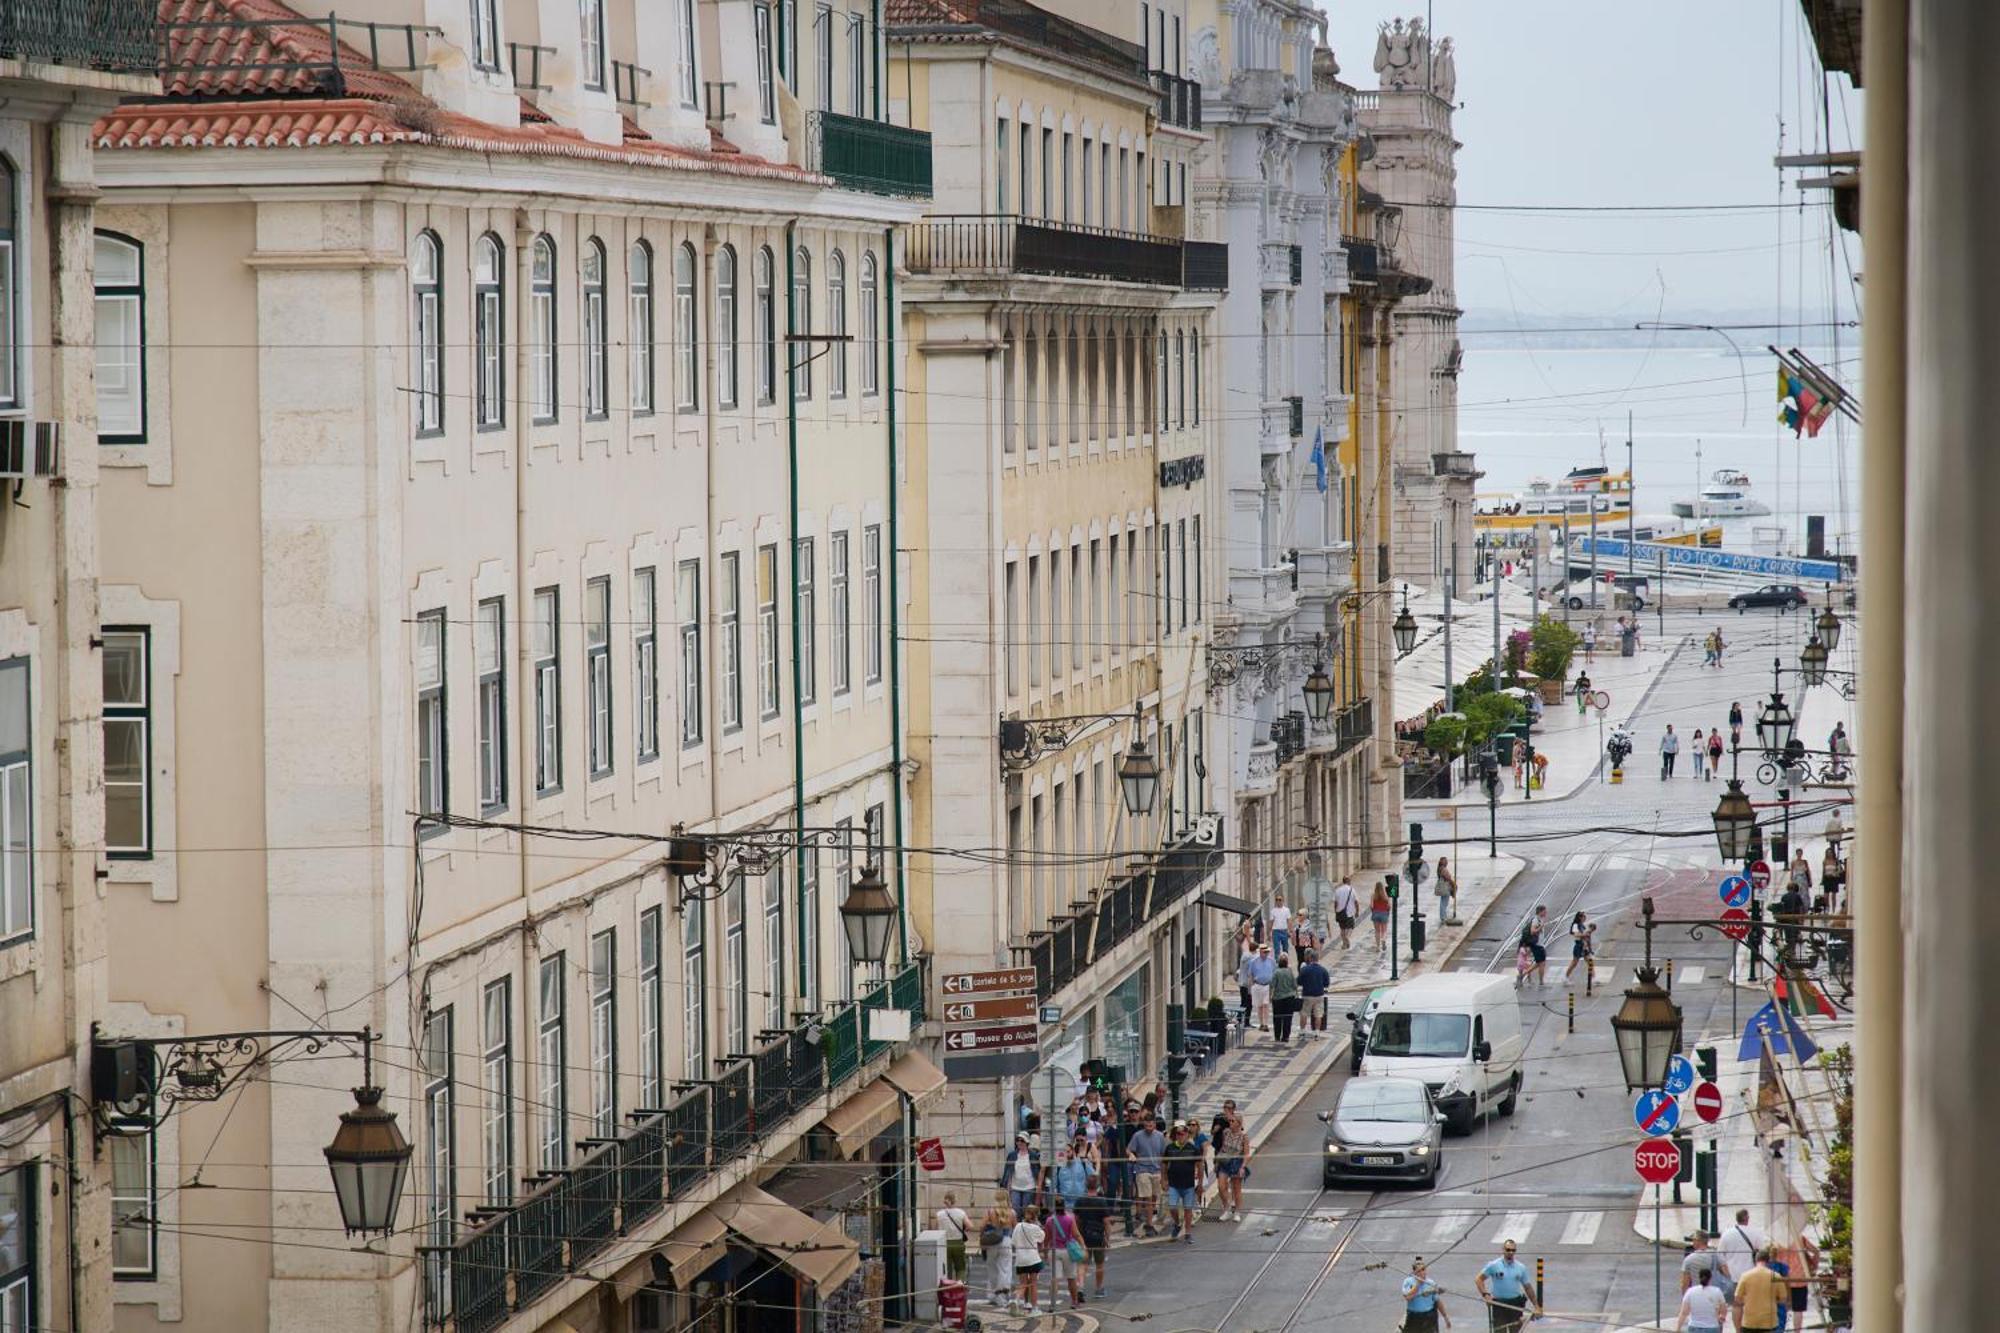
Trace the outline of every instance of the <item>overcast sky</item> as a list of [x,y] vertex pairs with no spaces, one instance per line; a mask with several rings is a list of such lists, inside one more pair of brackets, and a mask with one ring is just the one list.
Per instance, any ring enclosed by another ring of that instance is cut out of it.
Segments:
[[[1793,204],[1801,193],[1773,167],[1782,113],[1787,153],[1822,149],[1819,79],[1797,0],[1680,0],[1671,6],[1598,0],[1434,0],[1435,31],[1454,40],[1458,75],[1459,204]],[[1814,191],[1805,210],[1690,215],[1459,213],[1457,282],[1461,305],[1483,315],[1591,314],[1649,320],[1663,299],[1667,317],[1772,311],[1780,302],[1824,311],[1830,286],[1846,287],[1846,260],[1836,252],[1829,282],[1825,195]],[[1378,86],[1373,61],[1379,23],[1398,14],[1393,0],[1321,0],[1343,79],[1362,89]],[[1830,110],[1832,147],[1847,148],[1860,131],[1860,105],[1843,76],[1835,76]],[[1423,15],[1422,0],[1403,0],[1402,16]],[[1860,242],[1849,237],[1846,256],[1860,269]]]

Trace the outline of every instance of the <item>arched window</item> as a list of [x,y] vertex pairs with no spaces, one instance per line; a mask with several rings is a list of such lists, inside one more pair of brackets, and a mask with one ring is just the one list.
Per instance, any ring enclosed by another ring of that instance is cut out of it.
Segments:
[[800,246],[795,249],[791,299],[791,334],[794,341],[790,344],[794,397],[802,402],[812,397],[812,364],[805,340],[812,332],[811,309],[811,255],[806,247]]
[[441,434],[444,385],[442,311],[442,246],[437,236],[430,231],[419,232],[412,258],[413,332],[416,415],[415,425],[418,435]]
[[860,321],[862,394],[873,397],[879,393],[880,343],[880,321],[877,262],[871,250],[862,254],[858,294]]
[[778,363],[774,273],[775,265],[774,255],[770,247],[763,247],[757,252],[754,272],[753,315],[757,388],[757,402],[768,405],[775,400]]
[[531,411],[533,421],[540,424],[558,420],[557,389],[557,338],[558,328],[555,290],[556,246],[550,237],[543,235],[535,238],[531,258],[530,337]]
[[581,258],[584,346],[584,393],[586,417],[593,420],[604,419],[608,414],[608,323],[606,305],[606,251],[600,240],[594,237],[586,241]]
[[714,332],[716,340],[717,394],[718,407],[733,409],[738,405],[738,290],[737,257],[732,246],[724,245],[717,252]]
[[699,341],[695,251],[691,244],[684,242],[675,253],[675,334],[679,367],[678,382],[678,406],[683,410],[692,410],[699,406]]
[[630,405],[633,413],[650,414],[654,409],[655,399],[654,342],[653,251],[643,239],[632,245],[628,257],[628,368]]
[[20,403],[18,323],[19,319],[18,178],[11,162],[0,156],[0,406],[14,406]]
[[98,231],[94,250],[96,391],[99,441],[107,443],[136,443],[145,440],[144,321],[142,247],[128,238]]
[[[842,252],[836,248],[830,254],[827,269],[829,335],[837,340],[847,334],[846,287],[845,259]],[[845,342],[835,341],[828,344],[829,360],[829,393],[831,398],[845,398],[847,394],[849,350]]]
[[501,427],[505,421],[505,360],[504,247],[495,235],[481,235],[474,250],[475,425],[483,430]]
[[1175,357],[1174,376],[1176,395],[1176,409],[1175,428],[1185,428],[1187,424],[1187,409],[1188,399],[1185,331],[1176,330],[1174,337],[1174,353]]

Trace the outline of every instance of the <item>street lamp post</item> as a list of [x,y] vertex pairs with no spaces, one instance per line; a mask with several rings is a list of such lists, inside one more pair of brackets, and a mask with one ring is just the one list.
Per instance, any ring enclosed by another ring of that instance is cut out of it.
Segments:
[[847,939],[851,961],[878,971],[886,959],[889,939],[897,916],[897,902],[884,883],[879,867],[872,865],[864,868],[838,909]]

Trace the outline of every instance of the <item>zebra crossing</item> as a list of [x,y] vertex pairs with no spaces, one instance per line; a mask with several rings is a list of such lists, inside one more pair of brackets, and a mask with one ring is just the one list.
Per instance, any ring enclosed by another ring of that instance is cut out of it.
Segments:
[[[1544,1240],[1542,1244],[1563,1247],[1589,1247],[1595,1244],[1605,1217],[1604,1211],[1543,1211],[1521,1209],[1507,1211],[1487,1237],[1487,1243],[1496,1248],[1511,1239],[1526,1253],[1535,1241],[1537,1230],[1546,1235],[1553,1223],[1560,1228],[1558,1237],[1552,1242]],[[1439,1214],[1431,1226],[1428,1243],[1434,1251],[1463,1241],[1481,1220],[1495,1215],[1454,1208]]]

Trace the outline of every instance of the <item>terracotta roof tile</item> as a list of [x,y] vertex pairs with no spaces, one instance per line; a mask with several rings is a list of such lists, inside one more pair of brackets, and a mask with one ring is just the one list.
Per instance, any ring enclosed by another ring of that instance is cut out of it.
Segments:
[[888,24],[975,24],[979,23],[976,0],[887,0],[883,21]]
[[326,31],[275,0],[158,0],[167,48],[164,90],[169,96],[246,96],[276,94],[354,95],[385,100],[416,96],[415,87],[399,77],[373,68],[368,58],[344,42],[337,45]]
[[126,105],[97,122],[95,139],[99,148],[306,147],[327,144],[363,145],[420,141],[423,137],[416,129],[396,124],[383,104],[354,99],[303,101],[264,100],[236,103]]

